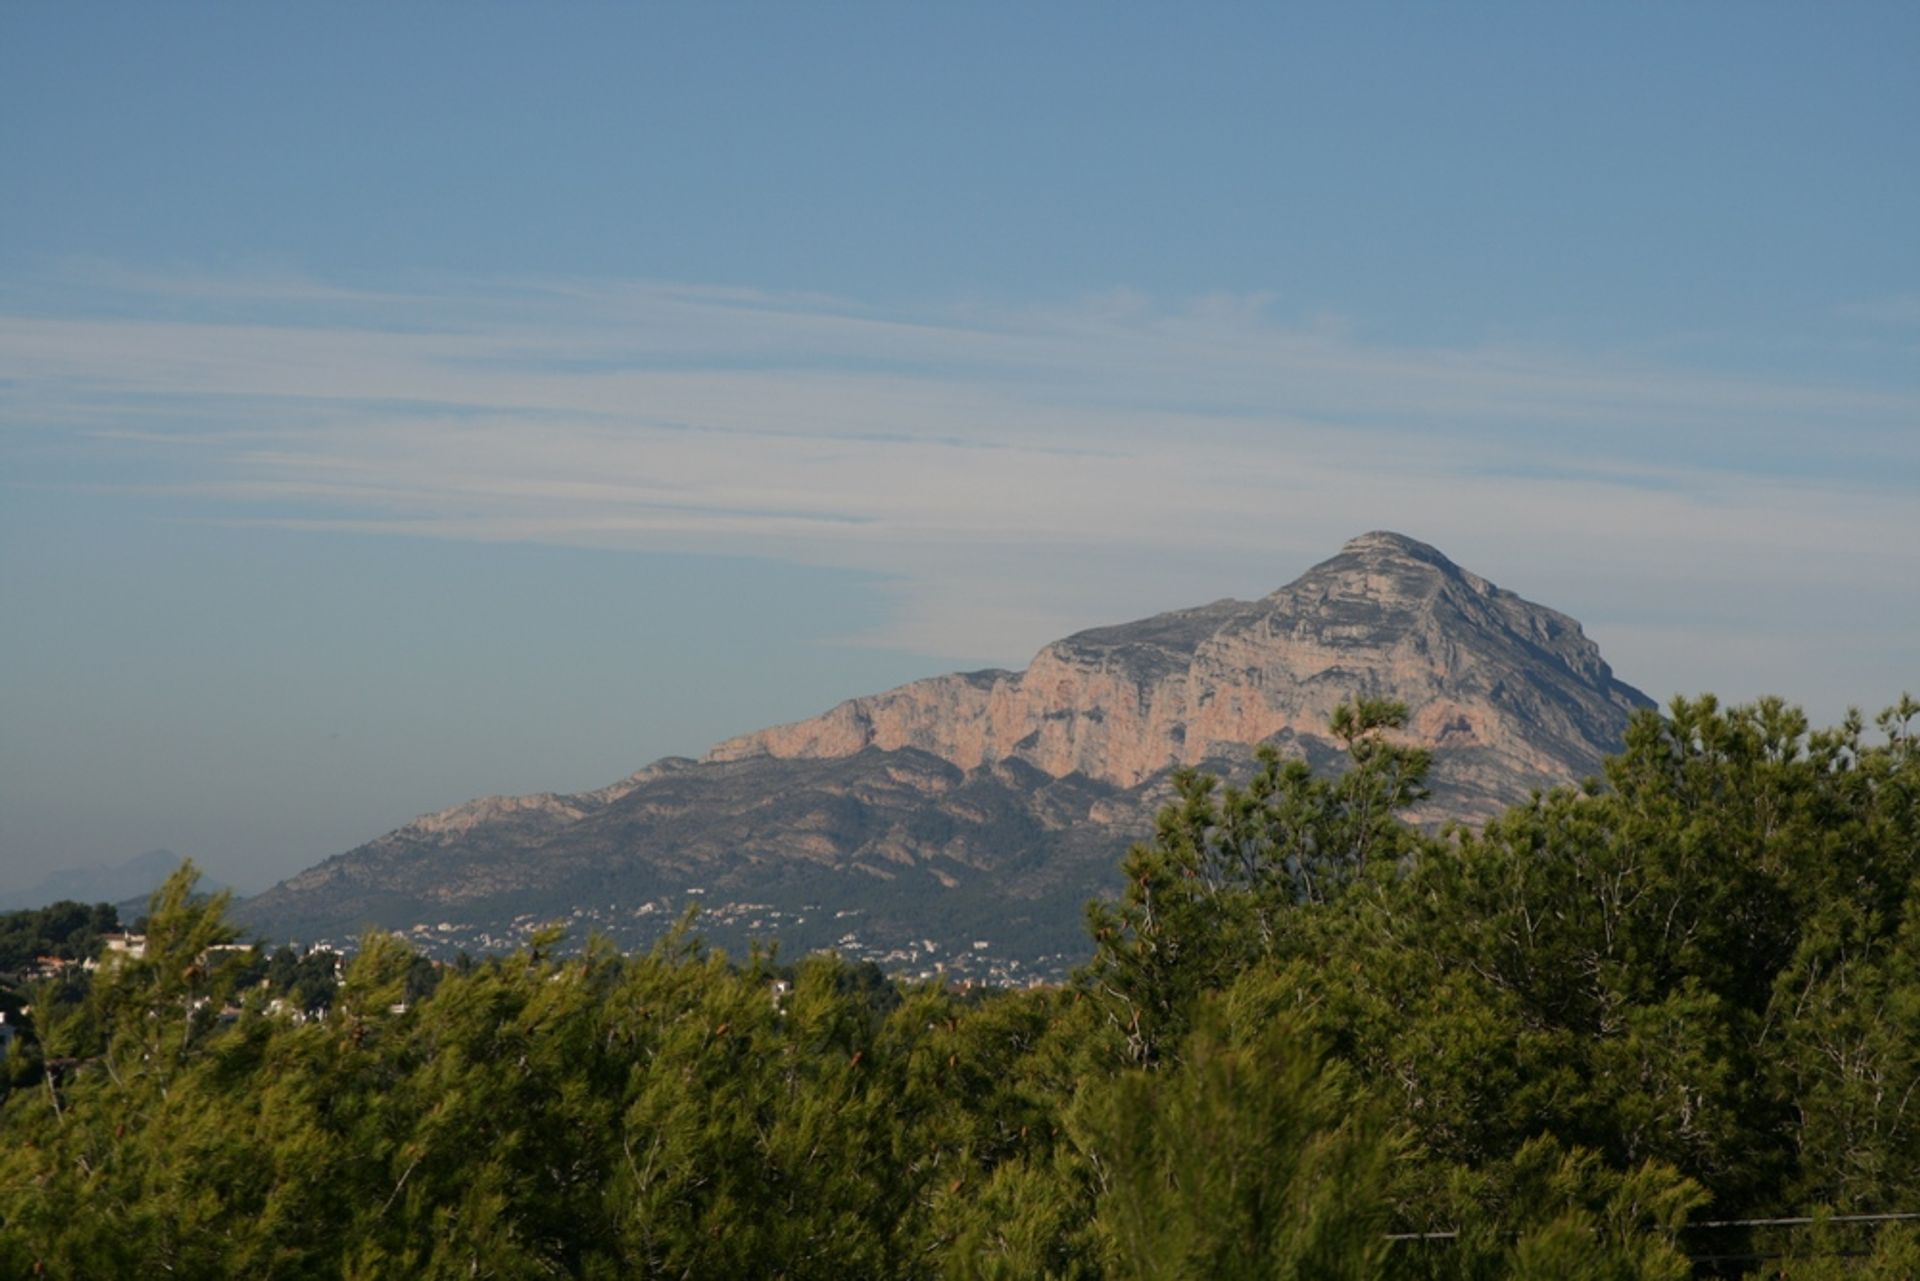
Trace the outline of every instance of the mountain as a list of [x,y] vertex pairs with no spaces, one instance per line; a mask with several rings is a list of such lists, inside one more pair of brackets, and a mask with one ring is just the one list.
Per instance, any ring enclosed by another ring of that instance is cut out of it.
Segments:
[[52,872],[33,887],[0,894],[0,909],[12,910],[42,907],[64,899],[89,904],[103,902],[122,904],[138,901],[143,911],[146,898],[159,887],[183,860],[179,855],[165,849],[156,849],[139,855],[120,865],[101,864]]
[[699,760],[668,758],[598,792],[485,798],[429,816],[289,879],[243,906],[245,920],[278,937],[343,939],[364,923],[407,929],[429,949],[507,946],[555,914],[631,945],[657,935],[680,903],[704,902],[701,933],[728,943],[777,934],[789,950],[829,945],[900,968],[992,973],[1001,979],[1058,972],[1079,955],[1084,900],[1111,890],[1114,864],[1128,843],[1145,835],[1179,765],[1243,774],[1258,743],[1331,767],[1340,755],[1325,726],[1337,704],[1358,694],[1406,701],[1409,739],[1434,748],[1433,795],[1414,820],[1480,820],[1538,788],[1581,780],[1619,746],[1628,714],[1652,702],[1615,677],[1575,620],[1506,592],[1403,534],[1363,534],[1286,586],[1256,601],[1229,600],[1076,634],[1044,647],[1023,672],[992,670],[935,677],[843,703],[819,717],[722,741]]

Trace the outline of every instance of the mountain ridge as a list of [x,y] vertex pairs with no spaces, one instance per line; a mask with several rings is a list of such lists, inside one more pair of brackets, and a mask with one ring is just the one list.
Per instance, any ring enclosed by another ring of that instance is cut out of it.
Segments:
[[[1145,837],[1179,767],[1243,775],[1260,743],[1326,768],[1340,758],[1326,723],[1336,705],[1355,696],[1396,698],[1409,705],[1406,739],[1433,749],[1432,796],[1411,819],[1479,821],[1538,788],[1581,781],[1618,745],[1629,713],[1652,702],[1616,677],[1575,619],[1500,588],[1409,536],[1374,530],[1258,600],[1231,599],[1078,632],[1042,647],[1026,669],[943,674],[843,702],[816,717],[722,740],[700,758],[668,757],[593,792],[481,798],[431,814],[299,874],[244,905],[243,916],[268,929],[339,934],[360,923],[407,927],[438,920],[426,941],[439,946],[449,933],[487,945],[512,941],[493,924],[555,911],[633,942],[655,929],[671,904],[695,899],[765,907],[740,919],[799,946],[857,944],[895,962],[960,948],[991,953],[1011,931],[1030,960],[1077,947],[1081,904],[1108,889],[1114,862],[1130,840]],[[821,922],[858,917],[865,933],[839,935]]]
[[[1519,709],[1582,741],[1572,750],[1541,752],[1535,737],[1492,726],[1454,700],[1417,696],[1458,685],[1463,673],[1445,652],[1449,623],[1412,633],[1412,644],[1355,668],[1345,637],[1378,629],[1367,608],[1384,600],[1406,602],[1409,565],[1431,570],[1423,605],[1441,599],[1493,635],[1506,630],[1534,657],[1565,668],[1575,682],[1618,697],[1618,707],[1650,706],[1647,697],[1616,679],[1576,620],[1506,591],[1459,567],[1432,546],[1390,531],[1373,531],[1348,541],[1338,554],[1256,602],[1229,599],[1124,624],[1084,630],[1043,647],[1026,670],[939,675],[844,702],[818,717],[736,736],[710,748],[703,761],[725,761],[757,755],[800,758],[848,755],[864,747],[918,747],[967,768],[1014,755],[1057,777],[1076,771],[1128,788],[1167,768],[1200,765],[1225,748],[1264,741],[1284,732],[1321,738],[1333,706],[1357,693],[1404,696],[1413,683],[1411,736],[1419,741],[1484,740],[1544,778],[1595,763],[1591,739],[1608,733],[1605,708],[1566,695],[1565,683],[1546,682],[1548,697]],[[1292,684],[1300,698],[1256,700],[1246,685]],[[1288,624],[1285,648],[1276,650],[1276,619]],[[1231,679],[1235,669],[1255,678],[1249,683]],[[1503,690],[1485,691],[1497,705]]]
[[[34,885],[0,893],[0,910],[39,909],[58,901],[104,902],[125,908],[135,904],[143,908],[146,899],[185,860],[169,849],[152,849],[117,864],[102,863],[50,872]],[[202,889],[212,891],[224,888],[219,883],[203,878]]]

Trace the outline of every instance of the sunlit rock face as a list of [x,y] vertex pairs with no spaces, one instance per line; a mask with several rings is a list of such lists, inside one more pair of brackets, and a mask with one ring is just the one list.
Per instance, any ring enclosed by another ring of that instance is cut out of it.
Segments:
[[1404,535],[1376,532],[1359,537],[1288,585],[1257,601],[1228,600],[1073,635],[1044,647],[1024,672],[988,671],[941,676],[843,703],[818,717],[721,742],[702,759],[667,758],[597,792],[484,798],[420,819],[298,875],[242,906],[247,921],[280,938],[347,938],[364,925],[464,921],[488,947],[507,923],[561,914],[590,929],[632,919],[641,904],[685,898],[763,904],[788,948],[843,944],[855,919],[860,945],[878,957],[947,932],[998,957],[1065,955],[1084,944],[1079,922],[1086,899],[1113,890],[1115,864],[1129,842],[1147,836],[1179,765],[1244,776],[1259,744],[1336,769],[1341,752],[1326,728],[1335,706],[1358,695],[1402,700],[1410,710],[1405,738],[1433,749],[1432,794],[1412,820],[1475,822],[1540,788],[1582,780],[1620,745],[1630,711],[1650,701],[1617,679],[1573,619],[1502,590]]
[[713,747],[707,760],[833,758],[865,750],[918,748],[967,769],[1014,757],[1057,779],[1074,773],[1129,789],[1174,766],[1203,764],[1262,742],[1327,745],[1327,718],[1339,703],[1354,696],[1398,698],[1409,706],[1408,739],[1435,749],[1440,808],[1469,818],[1525,796],[1529,789],[1580,778],[1618,745],[1627,714],[1650,700],[1616,679],[1575,620],[1494,586],[1425,544],[1392,532],[1364,534],[1290,584],[1255,602],[1227,601],[1073,635],[1044,647],[1024,672],[981,672],[937,677],[846,702],[817,718],[741,736]]

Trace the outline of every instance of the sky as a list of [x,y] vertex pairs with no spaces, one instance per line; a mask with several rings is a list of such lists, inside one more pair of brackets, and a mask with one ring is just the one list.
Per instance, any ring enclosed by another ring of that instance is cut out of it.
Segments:
[[165,846],[249,890],[473,795],[595,788],[665,756],[954,667],[1022,666],[1043,643],[1077,629],[1280,586],[1366,529],[1408,532],[1497,583],[1578,617],[1621,677],[1653,694],[1784,695],[1822,724],[1920,687],[1920,6],[1895,5],[414,5],[0,6],[0,889]]

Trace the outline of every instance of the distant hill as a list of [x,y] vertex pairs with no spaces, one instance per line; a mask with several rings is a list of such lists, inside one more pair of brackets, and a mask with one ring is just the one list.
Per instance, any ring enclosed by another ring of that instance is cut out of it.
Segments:
[[[181,856],[163,848],[141,854],[119,865],[102,864],[52,872],[31,888],[0,893],[0,911],[39,908],[64,899],[92,904],[106,902],[125,907],[136,904],[144,912],[145,901],[184,860]],[[203,878],[200,888],[209,891],[220,887]]]
[[1575,620],[1506,592],[1403,534],[1363,534],[1286,586],[1256,601],[1229,600],[1079,633],[1044,647],[1025,671],[954,673],[849,701],[813,719],[721,742],[702,759],[668,758],[597,792],[485,798],[419,820],[291,878],[242,906],[246,922],[280,938],[344,940],[366,924],[408,929],[430,950],[511,945],[538,919],[561,916],[632,945],[656,934],[681,903],[707,904],[701,931],[728,943],[777,934],[790,950],[830,945],[908,971],[936,966],[1006,979],[1060,971],[1085,949],[1079,924],[1086,899],[1113,891],[1114,865],[1128,843],[1147,835],[1179,765],[1243,774],[1258,743],[1330,768],[1340,755],[1325,726],[1337,704],[1356,695],[1401,698],[1410,708],[1409,738],[1434,749],[1433,796],[1412,819],[1478,821],[1536,789],[1580,780],[1619,746],[1629,712],[1652,701],[1617,679]]

